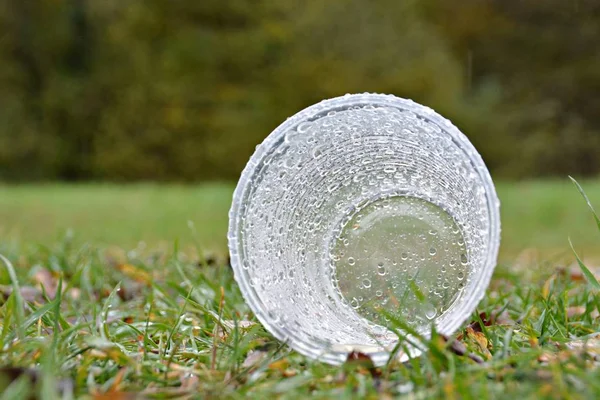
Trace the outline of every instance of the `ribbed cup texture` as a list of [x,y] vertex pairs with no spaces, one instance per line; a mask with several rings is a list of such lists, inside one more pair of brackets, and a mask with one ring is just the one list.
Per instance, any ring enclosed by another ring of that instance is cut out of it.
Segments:
[[230,215],[229,246],[236,279],[246,300],[258,318],[271,333],[301,353],[334,364],[343,362],[351,350],[368,353],[377,365],[385,363],[398,340],[404,341],[406,351],[400,353],[401,360],[420,353],[418,341],[405,337],[407,325],[427,337],[433,324],[443,334],[452,334],[473,311],[485,292],[496,262],[500,234],[499,204],[490,176],[478,153],[463,134],[448,121],[429,108],[390,95],[360,94],[326,100],[297,113],[274,130],[257,149],[244,170],[235,192]]

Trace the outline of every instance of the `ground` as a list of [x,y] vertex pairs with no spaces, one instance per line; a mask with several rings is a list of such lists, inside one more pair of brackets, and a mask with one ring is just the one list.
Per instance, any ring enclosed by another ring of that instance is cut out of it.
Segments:
[[[502,207],[503,236],[500,262],[486,296],[465,326],[450,339],[435,335],[428,343],[428,353],[406,364],[394,363],[375,369],[359,354],[342,367],[331,367],[298,355],[276,341],[255,320],[240,295],[227,262],[225,234],[232,184],[216,184],[200,186],[30,185],[0,187],[0,252],[8,257],[6,269],[0,262],[0,387],[6,388],[2,398],[27,398],[28,394],[79,396],[135,398],[133,392],[152,398],[239,398],[247,396],[297,398],[309,395],[319,398],[345,397],[474,398],[595,398],[600,396],[600,369],[596,369],[600,348],[599,328],[600,300],[599,289],[577,264],[569,245],[569,237],[593,275],[600,248],[598,228],[577,189],[567,180],[550,182],[498,183]],[[593,203],[600,204],[600,182],[581,182]]]

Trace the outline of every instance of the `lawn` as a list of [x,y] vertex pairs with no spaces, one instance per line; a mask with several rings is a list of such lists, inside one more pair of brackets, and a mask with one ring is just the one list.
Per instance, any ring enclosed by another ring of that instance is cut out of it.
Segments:
[[[333,367],[301,357],[273,339],[255,320],[240,295],[226,261],[226,227],[232,184],[213,184],[200,186],[30,185],[0,187],[0,251],[11,260],[6,269],[0,262],[0,388],[6,388],[2,398],[26,398],[32,392],[48,398],[89,395],[98,398],[135,398],[134,392],[145,398],[270,398],[331,397],[488,398],[597,398],[600,394],[600,369],[596,369],[600,350],[599,326],[600,290],[587,282],[569,250],[568,236],[593,271],[600,250],[600,235],[591,214],[574,186],[566,180],[549,182],[498,183],[503,223],[501,260],[487,294],[469,323],[452,338],[434,337],[426,343],[430,351],[406,364],[391,363],[383,368],[373,368],[366,359],[351,361],[342,367]],[[593,203],[600,204],[600,182],[584,181],[583,185]],[[19,287],[9,273],[17,274]]]
[[[170,248],[177,239],[182,248],[199,246],[204,250],[217,255],[225,254],[228,212],[234,185],[222,183],[197,186],[160,185],[148,184],[126,186],[108,185],[41,185],[0,186],[0,239],[4,246],[11,245],[31,246],[37,244],[48,245],[62,239],[68,231],[73,235],[78,244],[87,243],[98,246],[114,246],[131,249],[140,245],[150,248]],[[575,187],[566,179],[559,181],[538,181],[517,183],[499,182],[497,188],[502,204],[502,229],[501,262],[509,263],[524,252],[529,256],[533,253],[542,260],[569,253],[568,236],[587,257],[600,257],[600,236],[590,221],[590,215]],[[600,205],[600,181],[582,181],[583,185],[591,200]]]

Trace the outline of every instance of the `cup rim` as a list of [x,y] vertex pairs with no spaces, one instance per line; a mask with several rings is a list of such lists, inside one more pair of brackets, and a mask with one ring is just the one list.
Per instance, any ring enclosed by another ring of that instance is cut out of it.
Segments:
[[[312,121],[334,110],[350,106],[363,106],[368,105],[392,107],[412,112],[429,122],[435,124],[443,131],[448,134],[469,160],[477,173],[484,187],[489,221],[488,245],[489,249],[483,268],[473,286],[475,290],[470,292],[463,307],[464,312],[459,314],[444,326],[436,326],[437,331],[443,334],[450,335],[456,331],[473,312],[483,297],[491,279],[496,264],[500,242],[500,205],[491,176],[480,155],[465,135],[447,119],[428,107],[409,100],[386,94],[364,93],[360,94],[349,94],[321,101],[302,110],[286,120],[273,130],[256,149],[243,170],[233,194],[229,217],[228,244],[234,277],[239,286],[243,297],[262,325],[279,340],[285,343],[301,354],[334,365],[342,364],[348,355],[348,351],[340,351],[313,345],[294,337],[293,331],[286,332],[269,318],[262,306],[261,300],[250,286],[244,277],[238,232],[243,209],[243,199],[261,161],[271,148],[279,142],[284,134],[291,128],[305,121]],[[386,350],[369,353],[375,365],[384,365],[388,360],[390,352]]]

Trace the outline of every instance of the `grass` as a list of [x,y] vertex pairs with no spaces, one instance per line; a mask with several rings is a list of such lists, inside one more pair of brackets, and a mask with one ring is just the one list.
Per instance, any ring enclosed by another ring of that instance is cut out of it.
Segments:
[[[469,323],[451,339],[435,335],[426,343],[430,351],[408,363],[375,368],[358,354],[343,367],[333,367],[302,357],[274,340],[256,321],[242,299],[223,254],[227,211],[232,188],[229,184],[198,187],[142,185],[127,187],[104,185],[66,186],[62,185],[1,187],[0,208],[2,235],[0,249],[9,259],[0,262],[0,381],[3,398],[54,397],[136,398],[134,393],[145,398],[303,398],[387,398],[401,396],[412,398],[594,398],[600,397],[599,335],[600,296],[591,279],[599,271],[588,261],[594,259],[600,238],[595,222],[576,188],[569,181],[499,184],[499,191],[503,204],[503,257],[486,295]],[[599,204],[600,182],[581,182],[592,203]],[[569,235],[592,277],[579,268],[568,244]],[[218,256],[206,259],[206,248]]]
[[[0,186],[0,240],[6,244],[20,245],[51,244],[64,236],[67,230],[71,230],[78,245],[84,242],[99,246],[117,245],[123,248],[136,248],[142,241],[142,247],[167,249],[177,239],[183,248],[197,246],[216,254],[224,254],[226,250],[227,215],[234,185],[222,183],[199,186],[158,185],[148,184],[126,186],[89,184],[72,186],[60,184],[42,185]],[[517,183],[499,182],[497,188],[502,204],[502,241],[500,261],[510,263],[525,250],[531,252],[533,248],[542,259],[570,253],[567,238],[571,237],[585,258],[600,257],[599,235],[579,194],[567,178],[559,181],[537,181]],[[581,182],[591,200],[600,203],[600,181]],[[190,230],[190,220],[194,226]]]
[[[135,246],[144,241],[153,248],[166,243],[169,247],[177,239],[193,244],[200,240],[202,247],[221,252],[226,250],[227,213],[230,205],[233,188],[232,184],[217,184],[198,186],[163,186],[150,184],[125,186],[89,184],[76,185],[50,184],[43,185],[0,186],[0,240],[11,242],[48,244],[54,242],[70,230],[75,234],[76,240],[81,239],[101,246],[118,245],[125,248]],[[190,220],[194,225],[194,229],[190,230]],[[196,231],[196,238],[191,234]]]

